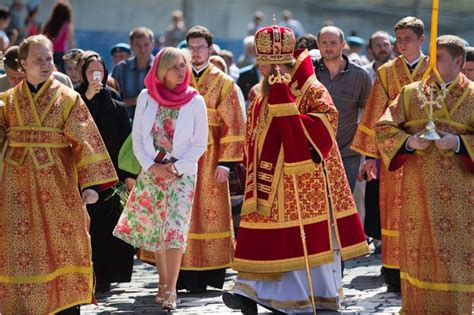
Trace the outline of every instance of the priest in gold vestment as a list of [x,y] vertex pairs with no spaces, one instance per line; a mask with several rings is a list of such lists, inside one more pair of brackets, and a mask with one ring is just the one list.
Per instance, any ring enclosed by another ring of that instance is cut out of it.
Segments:
[[[372,180],[377,173],[376,159],[380,159],[380,154],[375,142],[375,124],[383,114],[390,103],[397,97],[403,86],[421,79],[428,66],[428,58],[422,54],[421,49],[424,42],[424,26],[422,21],[414,17],[406,17],[398,22],[394,28],[397,39],[397,45],[402,55],[384,64],[378,68],[377,77],[372,88],[354,139],[351,148],[366,156],[363,172],[367,173],[367,180]],[[389,172],[386,167],[380,165],[380,194],[379,201],[380,211],[383,269],[383,275],[389,291],[400,291],[399,264],[399,222],[401,178],[403,173],[402,168],[394,172]]]
[[0,313],[4,315],[61,313],[67,310],[68,314],[79,314],[78,305],[92,303],[93,277],[90,241],[88,231],[88,219],[85,205],[98,200],[97,192],[114,184],[117,180],[115,171],[99,132],[87,108],[78,93],[62,84],[51,76],[53,67],[52,44],[45,36],[38,35],[27,38],[19,48],[19,61],[26,74],[26,78],[13,88],[0,95],[0,150],[6,146],[4,157],[0,159],[3,175],[0,181]]
[[[382,158],[389,171],[395,171],[403,165],[400,217],[400,273],[402,288],[402,314],[471,314],[474,289],[474,225],[474,84],[460,73],[465,57],[465,48],[462,40],[456,36],[446,35],[437,38],[437,68],[445,86],[431,77],[423,81],[415,82],[404,87],[397,100],[391,104],[376,126],[376,137]],[[421,137],[428,122],[430,107],[432,106],[434,123],[441,138],[437,140],[428,140]],[[433,99],[437,101],[428,105]]]
[[243,157],[244,131],[245,126],[244,117],[239,102],[236,86],[232,79],[209,62],[210,51],[213,41],[213,36],[205,27],[195,26],[189,30],[186,36],[188,47],[191,53],[192,71],[191,85],[204,97],[208,112],[209,138],[207,150],[199,161],[198,174],[187,247],[182,259],[181,270],[178,282],[178,288],[185,288],[191,291],[200,292],[205,291],[208,285],[218,288],[222,288],[224,281],[226,268],[230,267],[234,250],[228,177],[229,168],[233,167],[234,163],[242,161]]

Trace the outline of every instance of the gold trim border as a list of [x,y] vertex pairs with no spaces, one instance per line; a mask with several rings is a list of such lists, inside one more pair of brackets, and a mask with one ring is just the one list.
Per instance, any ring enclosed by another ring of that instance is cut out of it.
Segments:
[[438,291],[447,291],[464,292],[469,293],[474,292],[474,284],[449,283],[442,283],[428,282],[420,280],[415,277],[410,276],[408,272],[400,272],[400,279],[408,282],[412,285],[418,288],[424,289],[428,289]]

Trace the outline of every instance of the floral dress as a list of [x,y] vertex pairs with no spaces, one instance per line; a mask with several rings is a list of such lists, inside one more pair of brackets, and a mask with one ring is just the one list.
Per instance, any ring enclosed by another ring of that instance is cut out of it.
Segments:
[[[129,196],[127,203],[117,224],[113,234],[133,246],[151,251],[159,251],[163,249],[185,249],[190,222],[192,205],[195,188],[195,175],[167,180],[157,177],[146,171],[142,171],[138,177],[135,185]],[[155,148],[168,152],[172,152],[172,143],[175,125],[179,112],[180,111],[159,107],[152,131]]]

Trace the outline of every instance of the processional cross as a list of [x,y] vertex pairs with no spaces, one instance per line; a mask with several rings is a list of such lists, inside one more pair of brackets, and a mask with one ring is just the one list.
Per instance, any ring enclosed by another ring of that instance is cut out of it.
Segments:
[[[439,109],[441,108],[441,102],[445,99],[447,90],[446,85],[440,75],[436,67],[436,53],[437,49],[436,42],[437,37],[438,15],[439,0],[433,0],[432,7],[431,32],[430,43],[429,67],[424,74],[422,80],[418,86],[417,90],[419,98],[422,101],[421,108],[428,106],[429,109],[428,122],[425,127],[426,131],[419,137],[428,140],[438,140],[442,137],[436,132],[436,126],[433,117],[433,106]],[[436,97],[434,96],[436,89],[433,81],[431,82],[428,89],[429,95],[429,99],[425,96],[423,89],[423,84],[430,73],[434,73],[434,78],[441,82],[441,94]]]

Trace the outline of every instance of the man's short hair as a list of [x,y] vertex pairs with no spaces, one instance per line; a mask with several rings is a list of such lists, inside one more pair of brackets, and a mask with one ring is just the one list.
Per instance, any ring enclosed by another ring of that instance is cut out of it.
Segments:
[[317,38],[319,42],[319,39],[321,34],[327,32],[335,32],[339,34],[340,42],[342,42],[345,40],[345,36],[343,31],[339,28],[331,25],[332,26],[324,26],[318,33]]
[[371,48],[372,48],[372,42],[374,38],[379,37],[386,37],[391,45],[391,38],[389,33],[384,31],[378,31],[374,33],[370,36],[368,43],[368,47]]
[[154,42],[154,35],[152,30],[146,27],[145,27],[141,26],[143,27],[138,27],[134,29],[129,33],[130,43],[132,44],[134,39],[143,38],[145,37],[150,39],[150,41]]
[[474,47],[466,47],[466,62],[474,62]]
[[3,5],[0,5],[0,20],[5,20],[10,17],[10,12],[9,8]]
[[193,27],[187,32],[186,37],[186,41],[188,45],[189,43],[189,39],[192,38],[204,38],[206,41],[209,47],[211,47],[213,43],[213,35],[207,28],[203,26],[198,25]]
[[305,34],[301,36],[296,40],[295,49],[307,49],[309,50],[318,49],[317,38],[315,35],[311,34]]
[[423,34],[424,36],[424,24],[422,20],[415,17],[409,16],[402,19],[395,24],[394,29],[395,33],[397,30],[404,29],[409,29],[413,31],[417,36],[419,39]]
[[463,40],[457,36],[451,35],[444,35],[439,37],[438,37],[436,41],[437,48],[443,48],[447,50],[449,54],[453,59],[458,57],[462,57],[463,58],[463,62],[461,66],[463,65],[466,58],[466,49]]
[[[40,34],[41,35],[36,35],[28,37],[27,38],[23,40],[19,47],[19,53],[18,60],[26,60],[28,56],[31,45],[38,45],[47,47],[51,52],[52,54],[53,50],[53,46],[51,41],[44,35]],[[20,65],[22,64],[19,61]]]
[[10,46],[5,52],[3,61],[5,66],[10,69],[16,71],[20,71],[21,69],[20,65],[18,61],[19,50],[19,46]]
[[77,48],[73,48],[69,50],[62,56],[63,60],[70,60],[75,63],[77,63],[81,57],[81,55],[84,51],[84,50]]

